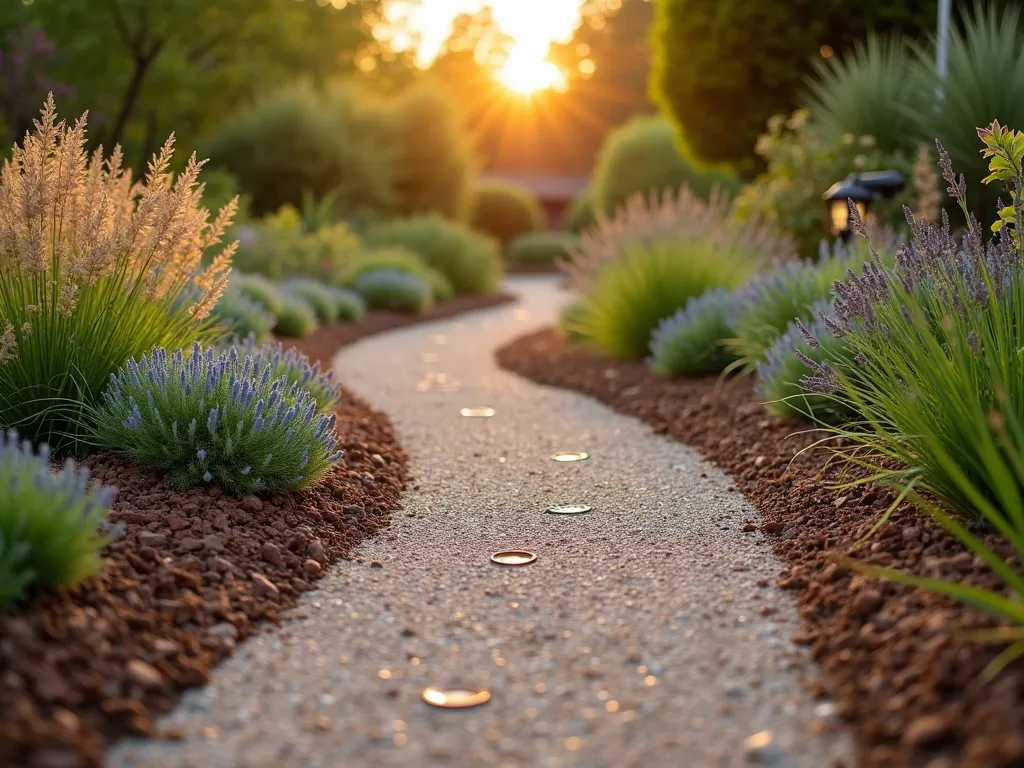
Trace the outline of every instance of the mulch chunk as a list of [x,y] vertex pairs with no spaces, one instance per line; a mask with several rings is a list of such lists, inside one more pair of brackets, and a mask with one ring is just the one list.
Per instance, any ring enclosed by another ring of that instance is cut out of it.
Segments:
[[[763,513],[761,525],[744,524],[741,532],[764,531],[784,565],[778,585],[797,593],[802,625],[795,642],[809,647],[811,656],[824,668],[827,687],[811,693],[835,698],[839,716],[852,726],[856,740],[856,765],[1003,768],[1024,765],[1024,664],[1017,662],[987,685],[979,677],[1001,648],[964,641],[961,632],[995,626],[989,618],[932,593],[863,578],[838,562],[869,529],[894,499],[888,490],[870,486],[838,490],[840,467],[827,464],[828,452],[819,448],[795,455],[823,433],[802,433],[806,426],[769,417],[755,400],[750,380],[722,384],[717,378],[663,380],[641,363],[611,361],[568,343],[552,329],[518,339],[498,352],[500,365],[538,382],[579,391],[652,425],[655,431],[698,447],[707,458],[731,474],[737,487]],[[925,515],[906,504],[898,508],[887,525],[853,555],[863,561],[990,588],[1000,585],[980,561]],[[1010,548],[995,535],[982,536],[1018,570],[1021,565]],[[848,470],[845,481],[859,476]]]
[[[212,668],[266,622],[273,622],[321,577],[331,562],[347,557],[360,542],[388,525],[390,513],[398,508],[407,476],[407,460],[388,418],[346,390],[337,417],[344,458],[323,485],[267,499],[227,497],[216,488],[174,492],[159,477],[110,454],[95,455],[86,462],[97,479],[120,488],[110,519],[124,525],[124,533],[104,550],[105,570],[70,594],[38,594],[29,604],[0,617],[0,765],[4,768],[84,768],[103,764],[105,743],[123,734],[176,738],[181,734],[157,732],[156,717],[170,711],[185,690],[208,681]],[[306,340],[285,340],[326,365],[339,348],[371,333],[503,303],[512,297],[496,296],[456,298],[418,316],[372,311],[363,323],[327,325]]]

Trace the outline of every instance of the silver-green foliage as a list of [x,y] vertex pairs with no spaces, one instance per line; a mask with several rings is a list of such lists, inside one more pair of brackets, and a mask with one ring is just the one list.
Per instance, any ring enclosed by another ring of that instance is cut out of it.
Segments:
[[362,319],[366,311],[366,303],[360,295],[351,289],[331,287],[330,291],[335,304],[336,317],[340,320],[346,322],[356,322]]
[[320,411],[328,415],[336,412],[341,400],[341,388],[334,378],[333,370],[323,371],[319,362],[312,363],[309,358],[293,347],[286,347],[280,342],[260,343],[252,336],[242,339],[235,339],[232,343],[240,357],[251,357],[253,361],[253,369],[262,371],[265,366],[270,365],[272,379],[286,378],[289,384],[297,384],[310,393],[317,403]]
[[228,328],[232,333],[244,338],[252,334],[259,343],[269,338],[277,321],[274,315],[267,311],[264,305],[254,301],[247,296],[233,283],[229,283],[224,292],[212,310],[212,317],[220,324]]
[[307,278],[295,278],[288,281],[283,285],[286,291],[305,300],[313,309],[319,324],[328,324],[337,320],[337,304],[329,287],[318,281]]
[[316,314],[312,306],[303,298],[286,290],[279,292],[281,302],[280,309],[276,317],[277,321],[273,331],[277,334],[288,337],[305,337],[317,329],[318,325]]
[[72,587],[101,569],[100,551],[109,539],[102,526],[117,489],[90,485],[88,470],[77,467],[69,458],[59,472],[53,472],[45,443],[36,453],[27,441],[21,442],[17,433],[0,431],[0,609],[24,597],[31,589]]
[[429,285],[419,277],[392,269],[380,269],[363,273],[353,284],[353,289],[363,297],[369,307],[376,309],[389,309],[419,314],[431,305],[431,290]]
[[735,292],[714,288],[687,302],[684,308],[661,321],[652,335],[648,363],[653,370],[663,376],[693,375],[720,372],[735,360],[735,356],[725,348],[724,341],[732,335],[732,321],[736,305]]
[[166,474],[169,486],[181,489],[216,483],[230,494],[269,494],[297,489],[320,481],[339,458],[333,417],[320,412],[317,401],[300,383],[291,383],[286,375],[274,377],[274,364],[266,360],[260,369],[253,357],[242,357],[235,348],[219,355],[212,347],[204,351],[197,342],[188,357],[180,350],[170,353],[160,348],[119,370],[104,393],[104,404],[96,417],[96,438],[103,447],[121,453],[142,466]]

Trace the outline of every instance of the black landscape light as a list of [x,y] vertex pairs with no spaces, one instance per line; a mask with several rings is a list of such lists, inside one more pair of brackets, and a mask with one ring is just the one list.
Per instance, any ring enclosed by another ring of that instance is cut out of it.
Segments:
[[823,195],[830,231],[835,237],[847,237],[850,233],[849,201],[852,201],[856,206],[861,219],[866,220],[870,212],[870,206],[874,201],[891,197],[903,188],[905,184],[902,174],[894,170],[883,171],[852,173],[844,180],[832,185]]

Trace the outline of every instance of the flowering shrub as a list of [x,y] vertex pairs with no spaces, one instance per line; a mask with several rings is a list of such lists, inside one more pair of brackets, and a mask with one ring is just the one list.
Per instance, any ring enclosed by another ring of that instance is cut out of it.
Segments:
[[369,307],[376,309],[390,309],[414,313],[421,313],[432,304],[430,286],[420,278],[410,274],[391,269],[379,269],[363,273],[353,284],[353,289],[363,297]]
[[340,320],[346,322],[356,322],[362,319],[366,311],[366,304],[364,300],[359,294],[352,290],[344,288],[336,288],[332,287],[330,291],[335,304],[336,317]]
[[103,529],[108,510],[116,492],[115,488],[90,486],[88,470],[76,466],[69,458],[59,473],[52,472],[47,445],[42,445],[37,455],[28,441],[20,442],[16,431],[0,432],[0,609],[21,598],[33,587],[47,588],[72,587],[101,569],[100,551],[108,539]]
[[[770,414],[786,419],[805,419],[821,424],[838,424],[849,421],[853,414],[848,404],[835,396],[809,393],[801,387],[800,382],[809,372],[807,360],[814,366],[827,359],[840,360],[843,354],[842,340],[827,329],[820,317],[829,307],[828,302],[817,302],[814,313],[802,326],[796,321],[791,322],[786,330],[767,350],[764,357],[756,364],[757,382],[756,394]],[[815,347],[807,340],[807,333],[814,337]]]
[[180,346],[217,335],[217,327],[207,319],[226,282],[234,247],[225,248],[206,268],[200,264],[205,249],[217,243],[231,218],[234,204],[227,205],[211,223],[201,201],[197,180],[201,165],[193,156],[175,180],[168,169],[173,151],[170,139],[150,163],[144,181],[135,185],[122,167],[119,149],[106,161],[98,151],[90,157],[85,154],[86,130],[84,116],[71,127],[59,122],[51,96],[34,128],[0,172],[0,425],[17,428],[33,442],[47,441],[57,454],[79,449],[87,418],[111,372],[128,359],[158,344]]
[[309,278],[296,278],[285,283],[284,287],[286,291],[305,300],[313,309],[319,323],[326,324],[333,322],[337,317],[337,301],[329,288],[323,284]]
[[491,238],[474,232],[464,225],[444,219],[435,214],[405,219],[399,219],[372,226],[364,234],[364,241],[369,247],[398,246],[406,248],[417,254],[425,264],[442,273],[448,280],[457,294],[472,293],[486,293],[496,289],[503,273],[497,242]]
[[[820,240],[829,236],[822,194],[830,185],[845,178],[850,172],[895,169],[910,179],[912,160],[899,152],[880,152],[873,137],[848,134],[831,139],[816,130],[806,110],[799,110],[790,117],[775,115],[768,123],[768,132],[759,137],[756,148],[758,154],[767,162],[768,168],[740,193],[734,204],[735,215],[743,221],[756,216],[792,235],[796,240],[803,256],[810,258],[816,255]],[[902,207],[912,202],[913,190],[908,188],[890,200],[879,201],[872,209],[879,223],[896,229],[903,225]]]
[[181,489],[215,483],[231,494],[268,494],[300,488],[320,481],[339,458],[333,417],[322,414],[314,397],[300,383],[291,383],[285,374],[274,378],[274,353],[260,357],[261,369],[253,357],[242,358],[237,349],[221,354],[195,343],[187,360],[181,349],[171,354],[160,348],[120,369],[103,395],[103,406],[97,418],[96,436],[102,446],[122,454],[144,467],[166,474],[169,486]]
[[277,314],[274,332],[282,336],[297,338],[305,337],[314,332],[318,326],[316,314],[312,306],[303,298],[288,291],[280,291],[280,297],[281,303],[280,310]]
[[263,305],[254,301],[247,296],[235,285],[230,282],[212,310],[212,316],[221,325],[239,337],[253,336],[259,342],[265,341],[270,336],[277,321],[275,316],[268,312]]
[[690,375],[720,372],[736,359],[725,347],[724,340],[732,335],[731,321],[736,307],[735,293],[721,289],[715,288],[689,300],[683,308],[660,322],[651,337],[649,365],[657,373],[664,376]]
[[319,362],[311,363],[308,357],[293,347],[286,347],[280,342],[260,344],[254,336],[241,339],[234,339],[232,346],[237,347],[239,357],[251,357],[253,361],[253,370],[262,371],[264,367],[270,365],[272,379],[284,377],[288,383],[300,386],[316,400],[319,410],[328,415],[334,413],[340,405],[341,391],[340,386],[334,379],[332,370],[322,371]]

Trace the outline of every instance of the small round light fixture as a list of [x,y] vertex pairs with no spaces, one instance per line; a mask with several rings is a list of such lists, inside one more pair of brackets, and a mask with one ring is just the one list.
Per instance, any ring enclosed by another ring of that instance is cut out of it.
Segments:
[[460,391],[461,385],[458,381],[449,378],[446,373],[433,372],[429,372],[422,380],[417,383],[417,389],[422,392],[429,391]]
[[591,457],[588,453],[580,451],[560,451],[553,453],[549,458],[557,462],[574,462],[587,460]]
[[434,686],[429,686],[421,692],[421,697],[424,702],[432,706],[442,708],[466,708],[478,706],[487,703],[490,699],[490,692],[484,689],[455,687],[451,688],[441,688]]
[[524,550],[507,550],[494,553],[490,556],[490,560],[496,564],[510,566],[519,566],[531,564],[537,560],[536,553]]
[[592,507],[585,504],[557,504],[549,507],[544,511],[548,513],[560,515],[573,515],[586,513],[591,511]]
[[428,364],[436,363],[440,361],[440,357],[437,353],[429,352],[427,353],[421,353],[419,358],[421,363]]
[[489,418],[494,416],[496,412],[494,408],[488,407],[463,407],[460,411],[461,416],[469,418]]

